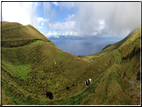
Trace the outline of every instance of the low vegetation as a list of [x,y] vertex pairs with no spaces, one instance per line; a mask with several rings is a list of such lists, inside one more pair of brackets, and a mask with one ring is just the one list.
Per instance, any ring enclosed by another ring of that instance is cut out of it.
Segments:
[[[95,54],[86,56],[75,56],[60,49],[49,40],[42,34],[31,25],[24,26],[18,23],[2,22],[2,42],[1,40],[2,48],[1,47],[2,55],[2,60],[1,64],[2,76],[2,104],[5,105],[131,105],[140,104],[140,87],[132,87],[129,81],[134,81],[133,83],[137,84],[137,86],[140,86],[139,78],[140,74],[140,49],[141,49],[139,41],[140,41],[140,31],[141,27],[129,34],[127,37],[120,41],[105,48],[101,51]],[[90,88],[87,88],[84,83],[84,82],[90,78],[92,79],[91,86]],[[52,91],[54,98],[52,99],[46,98],[46,91]],[[70,87],[71,90],[67,90],[66,87]],[[126,72],[126,76],[124,78],[124,72]],[[135,81],[138,80],[138,82]]]

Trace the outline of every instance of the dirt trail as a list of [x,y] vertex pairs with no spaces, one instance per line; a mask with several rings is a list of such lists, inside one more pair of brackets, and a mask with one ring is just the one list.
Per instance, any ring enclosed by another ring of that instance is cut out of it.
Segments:
[[38,41],[36,40],[40,40],[44,41],[41,39],[33,39],[25,40],[27,39],[23,40],[13,40],[15,41],[11,40],[7,41],[2,41],[2,45],[1,43],[2,47],[5,47],[10,48],[17,47],[24,46],[32,43]]

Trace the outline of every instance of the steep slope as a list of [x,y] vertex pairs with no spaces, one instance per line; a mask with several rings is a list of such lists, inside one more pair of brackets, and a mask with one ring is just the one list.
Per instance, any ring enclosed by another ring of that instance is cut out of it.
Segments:
[[[95,61],[92,61],[92,69],[96,69],[96,71],[102,71],[103,73],[102,80],[101,78],[100,82],[96,88],[94,94],[90,95],[82,104],[92,104],[96,105],[105,104],[105,105],[112,104],[136,104],[140,104],[140,79],[140,49],[141,49],[140,45],[140,41],[141,35],[140,37],[141,27],[135,31],[135,32],[129,33],[132,35],[129,35],[121,41],[112,45],[99,53],[94,54],[94,57],[96,54],[101,56],[98,56]],[[123,43],[121,44],[120,44],[116,46],[117,43]],[[88,102],[90,101],[91,98],[92,102]],[[103,55],[100,55],[100,53],[102,54],[103,52]],[[93,58],[92,56],[92,59],[90,58],[91,61]],[[118,48],[113,48],[116,47]],[[104,52],[105,50],[105,54]],[[125,75],[126,73],[126,77]]]
[[[11,99],[14,104],[35,104],[40,103],[45,100],[47,99],[44,94],[48,91],[52,91],[54,95],[54,99],[60,99],[69,97],[75,94],[72,93],[77,93],[83,90],[84,84],[78,84],[87,79],[92,75],[89,72],[84,75],[84,69],[88,66],[88,62],[82,60],[77,57],[66,52],[64,52],[57,47],[50,41],[32,27],[20,25],[14,23],[4,22],[4,25],[2,21],[2,91],[6,93],[4,94]],[[34,98],[40,100],[40,97],[42,101],[36,102],[26,102],[29,96],[34,96]],[[68,91],[66,88],[67,86],[71,86],[74,82],[75,83],[69,95]],[[46,104],[50,103],[46,101],[45,104]],[[17,25],[20,27],[18,30]],[[10,29],[7,32],[6,29]],[[32,34],[31,30],[34,30]],[[10,27],[5,27],[5,26],[9,26]],[[14,91],[15,93],[11,92]],[[38,98],[35,97],[36,95]],[[22,99],[25,98],[25,100]]]
[[[120,104],[118,105],[140,104],[140,99],[137,93],[141,90],[137,88],[133,92],[131,87],[129,82],[138,79],[140,71],[140,48],[141,48],[139,43],[140,39],[140,31],[141,27],[124,40],[123,40],[116,46],[117,43],[113,46],[108,47],[102,51],[93,55],[85,56],[81,58],[68,53],[61,50],[43,35],[33,27],[30,25],[24,26],[20,24],[16,23],[6,22],[2,22],[2,60],[2,104],[9,104],[28,105],[32,104],[37,105],[43,104],[44,105],[58,105],[62,104],[64,105],[69,104],[73,105],[84,104],[90,105],[91,104],[95,105],[106,104]],[[84,82],[85,81],[90,78],[92,79],[92,85],[89,89],[85,87]],[[45,95],[46,91],[51,91],[54,96],[53,100],[48,99]],[[83,60],[87,58],[91,60],[96,60],[89,63],[88,60]],[[139,82],[136,82],[137,86],[141,86]],[[70,87],[71,90],[66,90],[66,87]],[[123,78],[124,74],[125,70],[126,74],[125,78]]]

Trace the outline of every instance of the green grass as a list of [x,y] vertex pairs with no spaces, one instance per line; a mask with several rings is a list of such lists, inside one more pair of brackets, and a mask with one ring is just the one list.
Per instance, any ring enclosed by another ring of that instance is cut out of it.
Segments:
[[114,50],[114,55],[116,55],[117,56],[118,64],[121,64],[122,60],[121,54],[117,49],[115,52]]
[[[21,78],[19,79],[27,79],[24,77],[26,77],[30,70],[30,65],[21,65],[14,67],[16,68],[16,72],[17,72],[19,77]],[[28,69],[27,70],[27,68],[28,68]]]
[[67,103],[69,105],[77,105],[81,104],[81,102],[85,99],[87,99],[89,94],[94,93],[94,91],[97,85],[100,81],[100,80],[102,77],[101,75],[101,77],[97,79],[97,80],[92,83],[91,88],[85,88],[84,91],[83,91],[75,96],[71,97],[68,99],[57,100],[58,103],[62,105],[62,104],[66,104]]
[[[140,39],[139,37],[140,28],[133,33],[130,33],[127,37],[120,41],[114,44],[105,47],[105,49],[95,54],[84,56],[75,56],[69,53],[64,52],[32,26],[30,25],[24,26],[18,23],[2,22],[2,49],[1,47],[2,55],[2,104],[29,105],[92,105],[131,105],[139,102],[135,102],[136,95],[132,98],[130,86],[127,79],[123,79],[123,74],[125,70],[128,80],[135,80],[135,73],[140,71],[140,66],[139,49],[141,48],[139,44]],[[92,85],[90,88],[86,88],[84,82],[90,78],[92,79]],[[53,100],[48,99],[45,94],[47,90],[52,92],[54,96]],[[66,87],[70,87],[72,90],[66,90]],[[89,64],[89,60],[91,61]],[[71,85],[74,84],[74,86]]]
[[[125,104],[124,105],[126,104],[123,102],[118,102],[118,101],[120,98],[127,102],[128,101],[130,101],[130,99],[123,97],[125,96],[124,90],[123,92],[121,85],[122,87],[122,83],[123,81],[119,75],[116,71],[120,72],[119,70],[121,69],[117,69],[117,66],[119,66],[119,65],[115,65],[113,66],[107,70],[106,70],[105,74],[102,79],[102,80],[98,86],[95,91],[96,95],[95,99],[93,103],[93,104],[97,105],[95,104],[100,105],[100,104],[105,105],[109,105],[110,103],[115,105],[120,104],[118,105],[123,104],[121,105]],[[127,89],[128,89],[128,85],[127,87],[124,88]],[[121,95],[123,95],[124,93],[124,96]],[[129,104],[131,104],[130,102]],[[121,93],[123,94],[120,94]]]
[[21,92],[21,91],[16,88],[18,87],[13,86],[13,85],[6,82],[7,81],[2,80],[3,88],[3,90],[5,90],[6,97],[7,95],[13,103],[15,105],[25,105],[25,104],[29,105],[34,104],[38,104],[39,103],[39,99],[38,101],[37,99],[32,97],[33,96],[29,94],[25,96],[25,94]]

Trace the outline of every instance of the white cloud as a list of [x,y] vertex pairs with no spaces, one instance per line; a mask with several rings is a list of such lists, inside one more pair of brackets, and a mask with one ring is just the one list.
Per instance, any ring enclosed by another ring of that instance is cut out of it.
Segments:
[[2,21],[16,22],[20,23],[24,25],[30,24],[34,26],[36,28],[41,28],[39,29],[43,28],[44,23],[48,23],[49,21],[49,19],[46,19],[42,17],[38,17],[36,13],[38,6],[39,6],[42,4],[38,2],[2,2]]
[[75,22],[73,21],[68,21],[64,22],[60,22],[50,23],[49,26],[50,28],[63,31],[70,31],[74,29]]
[[[57,14],[54,8],[53,9],[51,3],[52,3],[54,2],[49,3],[51,2],[43,2],[44,14],[44,18],[48,19],[46,18],[48,18],[50,23],[54,22],[54,19]],[[54,3],[54,5],[58,5],[58,3]]]
[[67,31],[62,32],[58,31],[52,31],[54,32],[49,31],[49,32],[44,35],[48,38],[50,37],[54,37],[59,38],[59,36],[63,35],[64,36],[78,36],[77,32]]
[[141,11],[140,9],[141,7],[139,2],[84,2],[86,3],[81,2],[77,4],[78,8],[78,11],[75,18],[76,23],[76,27],[74,28],[78,28],[78,33],[80,30],[80,34],[82,35],[86,35],[93,34],[93,32],[97,32],[99,34],[108,33],[111,29],[111,33],[112,35],[117,34],[115,35],[125,34],[128,30],[131,31],[136,28],[140,26],[141,15]]
[[[38,2],[2,2],[2,21],[18,22],[24,25],[30,24],[37,28],[42,28],[44,24],[45,25],[48,25],[49,30],[53,30],[54,28],[55,32],[48,32],[47,35],[53,35],[51,36],[62,35],[74,35],[78,36],[91,35],[95,35],[107,33],[111,35],[112,34],[118,34],[116,35],[122,34],[126,34],[131,31],[135,28],[140,26],[141,16],[141,6],[139,2],[87,2],[42,2],[43,4],[45,17],[38,17],[36,14],[37,7],[42,4]],[[51,3],[63,10],[64,9],[71,9],[71,11],[75,11],[73,10],[76,9],[75,14],[71,14],[66,17],[68,18],[65,18],[65,22],[55,22],[54,19],[57,14],[55,10],[54,8],[53,10]],[[59,33],[59,31],[64,31],[64,33]]]
[[34,6],[35,11],[36,10],[38,6],[42,5],[41,4],[40,2],[33,2]]
[[[141,7],[139,2],[96,2],[61,2],[59,5],[59,6],[61,10],[66,9],[72,9],[72,10],[76,9],[76,14],[70,14],[65,20],[67,21],[63,22],[59,22],[51,23],[49,24],[49,28],[50,28],[63,31],[72,32],[77,32],[77,35],[83,36],[94,35],[101,35],[105,34],[116,35],[122,35],[126,36],[125,34],[140,26],[141,13],[140,8]],[[66,35],[66,33],[63,34]]]
[[[77,32],[78,37],[79,36],[98,35],[108,34],[113,35],[122,35],[127,36],[123,34],[125,34],[140,26],[141,13],[140,8],[141,7],[139,2],[133,2],[135,3],[129,2],[61,2],[59,5],[59,6],[62,10],[65,9],[76,9],[76,14],[71,14],[66,18],[64,19],[67,21],[63,22],[59,22],[51,23],[49,24],[49,28],[54,29],[58,31]],[[68,33],[64,33],[65,36]]]
[[45,35],[52,35],[51,31],[50,31]]
[[60,5],[56,2],[52,2],[52,4],[54,4],[56,6]]
[[48,17],[49,15],[50,9],[51,11],[51,6],[50,2],[43,2],[44,12],[45,17]]
[[56,32],[52,32],[50,31],[46,34],[45,35],[47,38],[52,37],[54,37],[59,38],[59,34]]
[[76,14],[71,14],[73,15],[68,15],[68,16],[65,20],[69,21],[73,19],[75,15]]
[[100,22],[100,25],[104,25],[105,24],[104,20],[100,20],[99,24]]
[[42,22],[46,22],[46,24],[49,20],[50,19],[45,19],[42,17],[38,17],[37,19],[38,23],[38,26],[41,21],[43,26],[44,23]]
[[40,24],[43,26],[44,24],[45,23]]
[[[36,6],[34,2],[2,2],[2,21],[17,22],[18,22],[24,25],[30,24],[36,27],[38,27],[38,23],[36,17],[37,17],[36,13],[37,3]],[[35,5],[35,8],[32,7]]]

